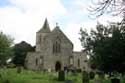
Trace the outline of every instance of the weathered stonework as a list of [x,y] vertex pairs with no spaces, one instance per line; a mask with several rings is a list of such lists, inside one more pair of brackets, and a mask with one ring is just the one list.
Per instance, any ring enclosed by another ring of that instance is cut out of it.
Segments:
[[73,52],[73,45],[72,43],[60,29],[59,26],[57,26],[51,31],[50,31],[49,25],[47,21],[47,19],[46,19],[44,24],[41,30],[39,30],[36,34],[36,51],[34,52],[29,52],[26,57],[25,64],[27,68],[27,69],[34,70],[43,70],[47,69],[48,71],[48,69],[53,70],[63,70],[65,66],[69,67],[70,66],[83,69],[84,67],[87,68],[88,68],[87,64],[88,63],[84,61],[88,59],[87,58],[83,52]]

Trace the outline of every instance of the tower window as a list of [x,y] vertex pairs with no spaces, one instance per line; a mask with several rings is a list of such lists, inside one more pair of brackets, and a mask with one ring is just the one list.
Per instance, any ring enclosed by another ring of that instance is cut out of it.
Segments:
[[53,45],[53,53],[60,53],[61,52],[60,48],[61,50],[60,45],[60,43],[56,41]]

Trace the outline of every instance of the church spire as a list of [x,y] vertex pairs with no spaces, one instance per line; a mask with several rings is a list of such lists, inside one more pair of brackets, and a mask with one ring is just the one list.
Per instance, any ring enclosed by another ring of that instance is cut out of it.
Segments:
[[49,24],[47,18],[46,18],[42,28],[37,32],[41,32],[46,33],[50,32],[50,29]]

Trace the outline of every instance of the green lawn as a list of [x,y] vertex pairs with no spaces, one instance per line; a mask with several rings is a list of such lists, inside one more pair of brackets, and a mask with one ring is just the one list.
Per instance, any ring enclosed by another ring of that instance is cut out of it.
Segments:
[[[6,69],[0,69],[0,76],[1,74],[0,79],[0,83],[8,83],[3,81],[9,80],[9,83],[65,83],[62,81],[63,82],[57,81],[57,73],[53,72],[53,73],[42,72],[38,71],[40,72],[36,71],[38,72],[23,70],[20,74],[19,72],[18,74],[16,69],[8,69],[4,68]],[[66,73],[66,80],[72,80],[73,82],[74,83],[82,83],[82,75],[81,73],[73,75],[72,73],[68,73],[67,75]],[[109,79],[105,80],[103,80],[102,83],[111,83]],[[90,80],[90,83],[93,83],[93,80]],[[123,83],[123,81],[120,82]]]
[[[8,80],[11,82],[9,83],[63,83],[65,82],[61,82],[57,80],[57,73],[56,72],[50,73],[40,72],[39,70],[39,72],[23,70],[21,73],[17,73],[17,70],[15,69],[0,69],[0,75],[1,75],[0,79],[0,83],[3,83],[3,81]],[[71,73],[67,74],[66,75],[66,79],[71,80],[75,81],[73,82],[81,83],[81,79],[79,78],[81,78],[81,74],[72,75]]]

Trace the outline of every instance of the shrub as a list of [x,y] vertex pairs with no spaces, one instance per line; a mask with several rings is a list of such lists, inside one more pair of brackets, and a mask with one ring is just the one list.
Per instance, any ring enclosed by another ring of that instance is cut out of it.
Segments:
[[80,69],[77,69],[77,72],[80,73],[82,72],[82,69],[78,68]]
[[7,79],[6,79],[2,82],[5,83],[9,83],[11,82]]
[[8,63],[6,67],[9,68],[15,68],[17,66],[15,64],[11,63],[9,65]]

